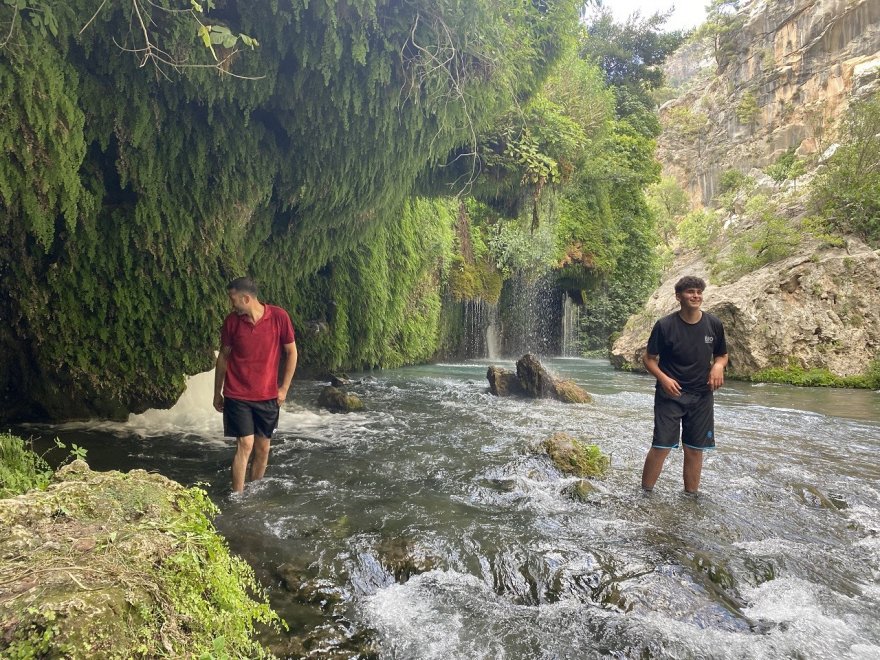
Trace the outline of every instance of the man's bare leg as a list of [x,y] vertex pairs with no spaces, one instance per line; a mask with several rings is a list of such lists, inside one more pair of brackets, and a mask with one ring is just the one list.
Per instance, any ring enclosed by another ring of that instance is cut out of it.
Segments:
[[254,440],[254,446],[253,457],[250,470],[250,480],[255,481],[263,478],[267,466],[270,448],[270,439],[260,436],[256,436]]
[[642,489],[648,491],[652,490],[662,470],[664,462],[671,449],[665,449],[652,447],[649,451],[646,457],[642,477]]
[[247,466],[254,446],[254,435],[243,436],[238,438],[237,450],[232,465],[232,488],[233,492],[242,492],[244,488],[245,475],[247,470]]
[[699,450],[690,448],[686,446],[684,448],[684,466],[683,470],[684,488],[687,493],[695,493],[698,491],[701,477],[701,472],[703,460],[703,452]]

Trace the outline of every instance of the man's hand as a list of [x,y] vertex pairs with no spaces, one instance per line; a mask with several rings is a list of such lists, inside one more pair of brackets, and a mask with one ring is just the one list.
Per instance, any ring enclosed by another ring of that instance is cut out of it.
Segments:
[[285,401],[287,396],[287,389],[283,388],[279,388],[277,398],[277,403],[280,408]]
[[670,377],[665,377],[659,381],[661,386],[666,394],[672,397],[679,397],[681,394],[681,387],[677,380]]
[[223,412],[224,402],[224,397],[218,393],[214,395],[213,406],[218,412]]
[[723,386],[724,382],[724,364],[717,362],[711,366],[708,383],[711,391],[715,391]]

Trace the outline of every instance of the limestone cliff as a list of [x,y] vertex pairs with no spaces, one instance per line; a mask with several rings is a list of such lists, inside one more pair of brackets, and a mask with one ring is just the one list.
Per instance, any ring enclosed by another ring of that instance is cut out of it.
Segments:
[[746,172],[751,168],[766,166],[791,147],[801,155],[820,153],[833,141],[837,120],[853,98],[864,96],[880,88],[880,0],[756,0],[747,5],[740,16],[743,26],[725,37],[729,43],[714,48],[710,40],[687,47],[671,58],[667,77],[685,88],[687,80],[701,81],[679,97],[664,104],[660,112],[664,131],[658,143],[658,155],[667,173],[676,177],[695,199],[707,205],[717,192],[721,173],[731,168]]
[[[757,0],[748,4],[738,17],[741,26],[721,48],[707,40],[672,58],[670,79],[679,84],[683,93],[660,109],[664,131],[659,141],[659,157],[667,174],[675,177],[697,205],[710,203],[717,193],[722,172],[733,169],[758,179],[758,188],[774,202],[792,228],[809,213],[804,199],[812,171],[796,180],[776,185],[760,171],[791,148],[811,167],[822,164],[820,155],[832,145],[841,116],[849,104],[880,89],[880,0],[801,0],[774,2]],[[837,248],[799,232],[800,243],[788,257],[768,263],[737,279],[713,277],[713,269],[700,253],[678,248],[673,264],[641,313],[631,317],[611,352],[614,365],[641,368],[641,357],[653,321],[677,308],[672,284],[683,274],[696,274],[711,282],[705,293],[704,309],[721,317],[727,330],[732,370],[745,376],[765,368],[793,364],[806,368],[824,368],[841,377],[863,373],[880,348],[880,256],[870,246],[849,237]],[[740,203],[719,221],[724,226],[720,256],[731,254],[731,244],[751,228]]]

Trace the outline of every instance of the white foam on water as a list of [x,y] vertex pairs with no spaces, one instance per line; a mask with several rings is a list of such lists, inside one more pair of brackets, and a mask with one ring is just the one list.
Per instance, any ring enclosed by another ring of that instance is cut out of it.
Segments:
[[[74,430],[83,429],[102,431],[114,434],[134,434],[144,438],[174,435],[194,436],[205,442],[224,444],[222,415],[213,408],[214,382],[214,370],[187,377],[185,390],[178,401],[170,409],[150,409],[140,414],[131,414],[126,422],[92,421],[67,423],[56,427],[62,430]],[[344,428],[362,427],[374,420],[366,415],[357,413],[338,415],[322,410],[311,410],[293,403],[285,403],[280,410],[277,432],[281,434],[293,434],[311,436],[322,439]]]
[[380,589],[364,601],[364,611],[371,626],[375,627],[388,642],[392,657],[407,658],[419,658],[424,660],[456,658],[462,657],[462,641],[460,637],[464,626],[461,614],[454,602],[449,602],[449,598],[459,599],[463,591],[483,591],[487,600],[495,598],[481,580],[471,575],[449,571],[434,570],[411,578],[404,584],[396,584]]

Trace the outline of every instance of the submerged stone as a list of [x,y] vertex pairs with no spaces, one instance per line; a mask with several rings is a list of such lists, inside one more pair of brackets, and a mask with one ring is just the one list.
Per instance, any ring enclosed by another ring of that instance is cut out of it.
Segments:
[[382,566],[392,574],[397,582],[405,582],[412,576],[432,570],[440,564],[440,559],[431,555],[410,539],[396,537],[398,538],[386,538],[379,542],[375,549]]
[[591,395],[573,381],[571,380],[557,380],[555,384],[557,397],[561,401],[567,403],[590,403],[592,399]]
[[592,494],[596,492],[596,487],[589,481],[585,479],[579,479],[565,488],[562,492],[572,499],[576,501],[584,502],[588,500]]

